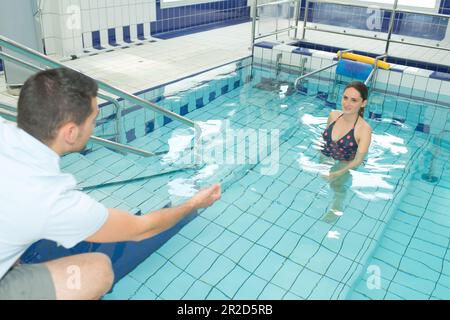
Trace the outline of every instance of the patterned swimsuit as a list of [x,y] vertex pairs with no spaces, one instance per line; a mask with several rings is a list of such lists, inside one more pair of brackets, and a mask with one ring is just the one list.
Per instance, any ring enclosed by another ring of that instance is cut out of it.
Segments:
[[333,159],[341,161],[342,160],[349,161],[354,159],[357,151],[358,147],[354,134],[354,129],[359,117],[356,120],[352,129],[340,139],[336,142],[332,140],[332,131],[335,124],[340,117],[342,117],[342,114],[326,128],[322,135],[325,143],[321,152],[326,156],[331,156]]

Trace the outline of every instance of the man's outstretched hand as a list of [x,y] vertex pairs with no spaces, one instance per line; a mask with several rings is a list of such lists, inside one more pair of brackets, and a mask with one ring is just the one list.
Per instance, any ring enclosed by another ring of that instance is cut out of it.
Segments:
[[219,184],[215,184],[209,187],[208,187],[201,190],[197,193],[189,200],[188,200],[191,205],[196,209],[209,207],[211,205],[221,197],[221,188]]

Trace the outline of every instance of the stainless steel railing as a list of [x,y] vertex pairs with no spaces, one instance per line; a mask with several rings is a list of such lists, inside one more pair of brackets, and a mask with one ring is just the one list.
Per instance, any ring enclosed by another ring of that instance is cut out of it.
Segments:
[[[181,122],[191,127],[195,126],[193,121],[161,107],[149,101],[143,99],[127,92],[117,87],[111,85],[103,81],[93,78],[97,83],[100,89],[113,95],[141,106],[150,110],[164,115],[173,120]],[[41,53],[31,49],[5,37],[0,35],[0,46],[18,54],[22,55],[36,62],[52,68],[65,68],[80,72],[80,71],[60,63],[55,60],[48,57]]]
[[[147,157],[155,156],[157,154],[140,149],[118,143],[105,139],[94,136],[90,136],[90,142],[97,144],[119,151],[128,153],[132,153],[140,156]],[[16,108],[7,104],[0,102],[0,115],[7,120],[14,122],[17,122],[17,112]]]

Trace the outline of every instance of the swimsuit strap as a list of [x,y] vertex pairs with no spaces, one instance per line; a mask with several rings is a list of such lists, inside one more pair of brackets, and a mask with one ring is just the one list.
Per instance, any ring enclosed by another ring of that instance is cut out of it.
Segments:
[[353,127],[355,127],[357,122],[359,119],[359,114],[355,122]]

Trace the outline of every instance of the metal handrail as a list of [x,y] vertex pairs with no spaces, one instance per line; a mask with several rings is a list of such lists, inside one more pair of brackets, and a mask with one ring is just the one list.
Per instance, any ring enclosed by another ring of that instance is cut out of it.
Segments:
[[[91,136],[90,139],[91,142],[116,150],[136,154],[145,157],[151,157],[157,154],[150,152],[140,149],[125,145],[105,139],[94,136]],[[13,107],[2,102],[0,102],[0,115],[6,119],[10,121],[17,122],[17,117],[16,108]]]
[[296,89],[299,82],[300,81],[305,78],[312,75],[323,71],[329,68],[336,66],[342,58],[342,54],[346,52],[351,52],[354,50],[352,49],[349,49],[341,51],[341,53],[338,58],[338,61],[334,63],[319,69],[300,76],[295,80],[294,84],[294,88]]
[[[295,25],[280,29],[279,30],[277,26],[275,31],[265,34],[257,36],[255,35],[256,27],[256,22],[258,14],[257,15],[258,10],[256,9],[268,6],[272,6],[289,3],[295,4],[295,8],[300,7],[300,0],[284,0],[273,2],[262,4],[258,4],[258,0],[253,0],[253,5],[252,3],[251,10],[253,19],[252,20],[251,43],[252,48],[253,48],[255,40],[272,36],[278,36],[278,34],[293,31],[297,32],[298,26],[298,18],[299,14],[295,14]],[[278,16],[276,22],[278,25]]]
[[[119,144],[121,141],[120,129],[121,119],[121,107],[117,100],[114,98],[99,92],[98,91],[97,96],[102,99],[110,102],[115,106],[116,110],[116,127],[117,137],[119,140]],[[1,57],[5,60],[15,63],[19,64],[33,72],[46,70],[45,69],[34,65],[28,62],[23,60],[16,57],[14,57],[4,52],[0,51],[0,57]]]
[[340,62],[336,62],[334,63],[329,65],[321,68],[317,70],[310,72],[297,78],[294,83],[294,88],[297,88],[298,82],[307,77],[325,70],[335,66]]
[[302,39],[304,41],[306,30],[316,31],[349,36],[360,38],[383,41],[386,42],[385,54],[388,54],[389,44],[392,43],[402,44],[416,46],[424,48],[436,49],[446,51],[450,51],[450,48],[439,46],[439,43],[435,45],[429,45],[415,42],[391,39],[394,24],[395,16],[397,12],[430,16],[450,19],[450,15],[443,14],[402,9],[397,8],[398,0],[395,1],[393,7],[380,6],[380,9],[391,12],[391,14],[387,36],[386,38],[377,37],[377,35],[372,36],[368,36],[360,34],[350,33],[337,31],[314,27],[308,27],[307,23],[309,7],[309,3],[323,3],[364,8],[368,8],[368,6],[363,4],[357,4],[338,1],[330,0],[307,0],[305,7],[305,14],[303,22]]
[[383,55],[377,56],[374,61],[374,67],[373,69],[366,80],[365,80],[364,84],[367,86],[369,82],[376,73],[378,69],[378,61],[383,58],[387,58],[387,55],[385,54]]
[[[193,121],[161,107],[155,104],[127,92],[117,87],[110,85],[103,81],[89,77],[97,82],[100,89],[138,105],[142,106],[155,112],[163,114],[173,120],[179,121],[191,127],[195,127]],[[0,47],[3,47],[32,59],[37,63],[41,63],[52,68],[67,68],[80,73],[80,71],[60,63],[55,60],[50,58],[39,52],[29,48],[12,40],[0,35]]]
[[[316,3],[324,3],[335,4],[339,5],[357,7],[366,8],[370,7],[366,4],[361,4],[345,2],[332,0],[310,0],[307,2]],[[398,12],[416,14],[433,16],[438,17],[446,18],[450,18],[450,16],[445,14],[436,13],[430,12],[425,12],[413,10],[408,9],[396,8],[397,13]],[[372,8],[375,8],[388,11],[392,11],[394,7],[388,6],[384,6],[381,2],[380,4]]]

